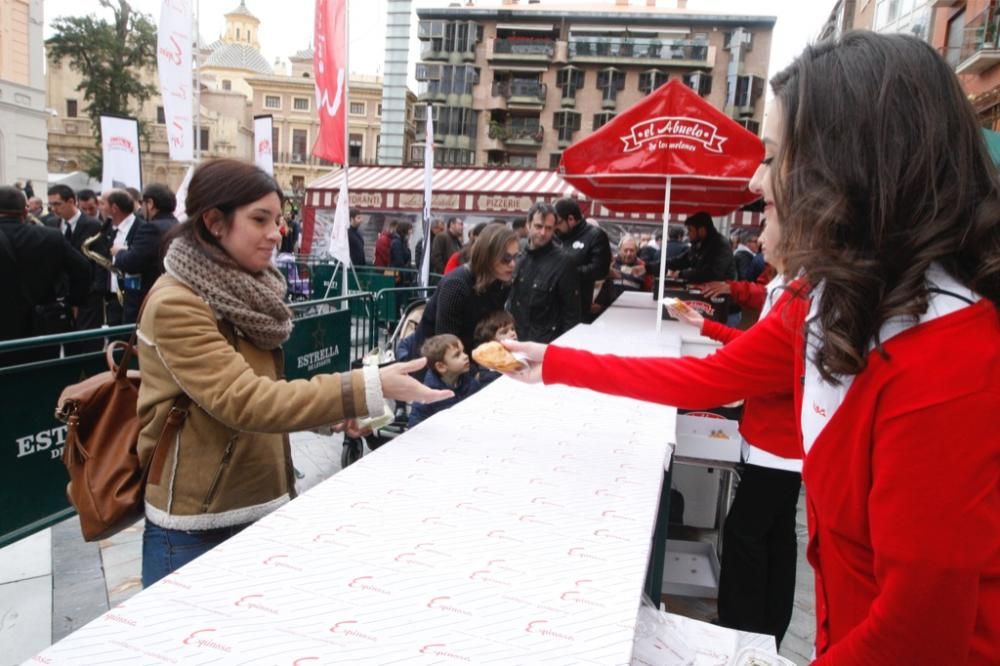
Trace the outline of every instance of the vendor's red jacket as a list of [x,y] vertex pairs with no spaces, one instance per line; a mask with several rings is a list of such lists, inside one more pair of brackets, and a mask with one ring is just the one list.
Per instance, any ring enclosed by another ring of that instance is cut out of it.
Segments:
[[[986,300],[914,327],[886,341],[883,350],[870,353],[865,370],[855,378],[843,402],[805,456],[803,469],[809,529],[808,557],[816,573],[817,664],[858,666],[909,664],[1000,665],[1000,356],[1000,316],[992,302]],[[769,316],[707,359],[620,358],[549,346],[543,363],[545,383],[562,383],[692,409],[705,408],[750,396],[793,390],[796,414],[801,414],[804,370],[803,323],[809,308],[806,299],[794,298],[779,316]]]
[[[784,458],[800,459],[802,454],[801,447],[798,436],[797,418],[791,389],[781,392],[748,397],[745,402],[743,416],[740,422],[740,432],[749,443]],[[702,328],[701,334],[727,345],[745,332],[705,318]],[[780,295],[772,308],[766,316],[782,317],[785,308],[791,297],[791,291],[785,290]]]

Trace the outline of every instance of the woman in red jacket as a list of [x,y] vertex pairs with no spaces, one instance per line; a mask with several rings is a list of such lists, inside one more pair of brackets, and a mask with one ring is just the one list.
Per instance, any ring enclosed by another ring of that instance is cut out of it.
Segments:
[[707,359],[628,359],[531,344],[508,344],[535,362],[521,378],[577,386],[695,409],[754,395],[793,390],[802,453],[810,538],[807,552],[816,576],[817,664],[1000,664],[1000,330],[1000,185],[972,109],[950,67],[928,44],[910,36],[852,32],[809,49],[770,82],[776,97],[763,130],[766,157],[750,186],[764,197],[768,220],[781,219],[780,249],[786,275],[802,275],[814,289],[794,288],[782,317],[768,317]]

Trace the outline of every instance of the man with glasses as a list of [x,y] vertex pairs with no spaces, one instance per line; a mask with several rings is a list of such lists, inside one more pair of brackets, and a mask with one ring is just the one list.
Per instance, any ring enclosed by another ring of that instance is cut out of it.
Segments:
[[[54,185],[48,189],[48,200],[50,211],[61,220],[59,228],[75,250],[82,251],[83,242],[96,235],[100,237],[89,247],[92,251],[110,258],[109,246],[102,234],[102,226],[99,221],[83,213],[77,206],[77,197],[73,190],[65,185]],[[107,271],[91,261],[91,283],[89,293],[84,304],[80,305],[76,314],[76,330],[84,330],[98,328],[104,324],[104,298],[108,276]],[[92,345],[81,343],[74,350],[82,350]]]
[[556,201],[554,205],[556,216],[556,233],[563,249],[572,259],[576,267],[580,294],[581,310],[581,319],[586,323],[592,322],[596,317],[594,310],[594,289],[597,282],[606,278],[610,270],[611,258],[610,242],[606,233],[598,227],[587,223],[582,214],[576,201],[570,198],[563,198]]
[[514,318],[519,340],[548,343],[580,322],[581,301],[575,263],[564,251],[553,242],[556,220],[556,210],[549,204],[536,202],[527,215],[528,247],[518,256],[508,308]]

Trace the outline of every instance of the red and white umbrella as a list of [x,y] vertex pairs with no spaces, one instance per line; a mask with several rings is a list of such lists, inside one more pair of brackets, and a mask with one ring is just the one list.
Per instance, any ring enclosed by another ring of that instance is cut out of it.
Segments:
[[[715,216],[726,215],[759,198],[748,189],[748,184],[765,153],[760,139],[707,102],[680,81],[674,80],[665,84],[587,137],[567,148],[561,158],[559,169],[561,177],[582,193],[613,211],[648,213],[663,211],[663,238],[666,239],[670,211],[691,215],[703,211]],[[657,298],[662,299],[667,245],[664,241],[661,248],[660,291]]]

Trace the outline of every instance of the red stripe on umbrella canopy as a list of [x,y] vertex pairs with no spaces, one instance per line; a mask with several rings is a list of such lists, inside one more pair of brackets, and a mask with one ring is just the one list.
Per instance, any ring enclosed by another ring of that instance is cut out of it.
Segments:
[[672,80],[616,117],[589,136],[567,148],[562,155],[559,170],[564,179],[581,192],[610,210],[626,212],[663,213],[666,178],[671,177],[671,212],[690,214],[704,210],[715,216],[725,215],[759,198],[748,190],[749,181],[765,154],[760,139],[704,100],[680,81]]

